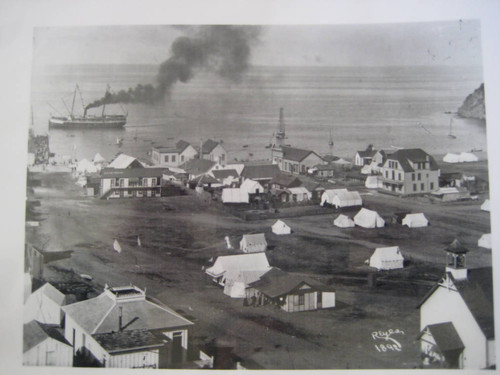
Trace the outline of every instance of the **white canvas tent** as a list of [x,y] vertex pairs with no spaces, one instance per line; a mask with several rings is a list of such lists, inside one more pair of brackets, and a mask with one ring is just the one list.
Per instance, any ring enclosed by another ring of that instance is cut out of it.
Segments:
[[248,192],[245,191],[239,188],[224,188],[222,191],[222,202],[225,203],[249,203],[249,197]]
[[93,162],[96,163],[102,163],[106,162],[106,161],[103,156],[99,153],[96,153],[96,154],[93,159]]
[[242,239],[240,242],[240,250],[246,253],[251,253],[262,252],[266,251],[267,247],[267,242],[264,233],[259,233],[257,234],[247,234],[243,235]]
[[460,162],[476,162],[480,159],[475,155],[471,153],[463,152],[459,155],[460,159]]
[[264,189],[262,185],[258,182],[250,179],[247,179],[241,184],[240,189],[244,191],[248,194],[260,194],[264,193]]
[[383,270],[398,269],[403,268],[404,259],[398,246],[389,247],[377,248],[374,252],[370,259],[370,267],[376,268],[378,270]]
[[478,241],[478,246],[481,247],[488,249],[492,249],[491,238],[491,234],[489,233],[487,234],[483,234],[479,240]]
[[378,188],[378,177],[376,176],[367,176],[365,183],[365,187],[369,188],[370,189],[374,189]]
[[443,161],[447,163],[457,163],[461,162],[460,159],[460,155],[451,153],[447,153],[443,158]]
[[354,227],[355,225],[354,221],[347,216],[342,214],[340,214],[333,222],[334,225],[341,228],[345,228]]
[[375,211],[370,210],[363,208],[355,215],[354,219],[354,223],[359,226],[366,228],[375,228],[384,227],[385,222],[379,214]]
[[428,226],[428,221],[424,215],[423,213],[416,213],[414,214],[407,214],[403,220],[402,221],[402,225],[406,225],[410,228],[412,228],[423,227]]
[[[244,254],[224,256],[219,256],[212,267],[205,269],[206,274],[211,277],[213,281],[225,287],[224,288],[224,293],[235,298],[244,297],[244,292],[249,282],[255,281],[271,269],[265,253],[261,252],[262,253]],[[224,286],[228,283],[228,289]]]
[[272,226],[272,232],[278,235],[284,235],[291,234],[291,229],[287,224],[280,220],[277,220]]
[[487,198],[481,206],[481,210],[485,211],[490,212],[490,200],[488,199]]
[[224,293],[232,298],[246,298],[246,289],[250,283],[252,283],[260,279],[262,275],[263,275],[269,271],[269,269],[264,269],[260,270],[256,270],[238,271],[234,272],[230,271],[224,275]]
[[320,206],[324,206],[325,204],[329,204],[338,208],[344,207],[361,206],[362,204],[362,199],[360,195],[357,191],[349,191],[346,189],[328,189],[322,194]]

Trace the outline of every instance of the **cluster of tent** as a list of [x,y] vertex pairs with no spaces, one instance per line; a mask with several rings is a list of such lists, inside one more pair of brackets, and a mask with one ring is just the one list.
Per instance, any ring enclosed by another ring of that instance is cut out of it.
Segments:
[[459,154],[448,153],[443,157],[443,161],[447,163],[457,163],[472,162],[476,162],[480,159],[475,155],[471,153],[463,152]]
[[98,152],[94,157],[92,161],[88,161],[90,160],[84,158],[76,163],[76,173],[81,175],[84,174],[98,173],[102,168],[106,161]]
[[[354,216],[353,220],[346,215],[341,214],[332,222],[336,227],[343,228],[350,228],[356,225],[365,228],[379,228],[385,226],[385,220],[375,211],[363,208]],[[415,228],[428,226],[428,221],[423,213],[414,213],[412,214],[408,214],[403,218],[402,223],[410,228]]]

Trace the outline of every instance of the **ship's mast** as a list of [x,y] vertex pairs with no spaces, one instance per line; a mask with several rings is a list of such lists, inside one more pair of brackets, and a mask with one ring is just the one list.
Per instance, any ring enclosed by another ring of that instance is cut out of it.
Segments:
[[78,89],[78,85],[76,85],[74,92],[72,103],[70,117],[73,118],[74,104],[75,104],[76,94]]

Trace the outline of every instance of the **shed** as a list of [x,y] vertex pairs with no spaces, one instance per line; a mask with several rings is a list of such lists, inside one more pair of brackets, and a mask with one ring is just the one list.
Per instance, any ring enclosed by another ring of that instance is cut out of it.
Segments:
[[406,225],[410,228],[412,228],[423,227],[428,226],[428,221],[424,215],[423,213],[417,213],[413,214],[407,214],[402,221],[402,225]]
[[366,187],[370,189],[376,189],[379,187],[378,184],[378,177],[376,176],[367,176],[365,183],[365,187]]
[[291,234],[291,229],[287,224],[280,220],[277,220],[272,226],[272,232],[278,235],[284,235]]
[[483,234],[478,241],[478,246],[481,247],[488,249],[492,249],[491,237],[491,233],[487,233],[489,234]]
[[71,367],[73,364],[73,349],[58,329],[54,327],[45,325],[33,320],[23,325],[23,365],[28,366],[60,366]]
[[353,220],[347,216],[342,214],[340,214],[333,222],[334,225],[341,228],[346,228],[355,227],[355,224]]
[[398,246],[394,246],[392,247],[387,247],[377,248],[374,252],[370,259],[370,267],[376,268],[378,270],[383,270],[398,269],[403,268],[404,259]]
[[290,193],[292,203],[293,202],[297,202],[308,201],[312,196],[311,192],[306,188],[302,186],[300,187],[289,188],[287,189]]
[[384,227],[385,222],[379,214],[375,211],[370,210],[363,207],[354,217],[354,223],[359,226],[366,228],[375,228]]
[[247,234],[243,235],[242,239],[240,242],[240,250],[246,253],[251,253],[262,252],[266,251],[267,247],[267,242],[264,233],[259,233],[257,234]]
[[248,204],[249,202],[249,197],[248,192],[245,191],[239,188],[224,188],[222,191],[222,201],[224,204],[233,203],[244,203]]
[[481,206],[481,210],[485,211],[490,212],[490,200],[488,199],[487,198]]
[[23,311],[23,322],[28,323],[33,319],[45,324],[60,325],[63,319],[64,315],[61,308],[66,303],[66,296],[49,283],[46,283],[34,292],[27,298]]

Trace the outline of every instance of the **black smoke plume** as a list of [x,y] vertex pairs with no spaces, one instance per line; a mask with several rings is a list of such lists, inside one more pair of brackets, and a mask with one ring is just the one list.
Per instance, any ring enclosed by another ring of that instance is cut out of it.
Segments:
[[193,36],[180,36],[172,44],[170,48],[170,58],[161,64],[158,72],[156,85],[137,85],[135,89],[122,90],[116,93],[107,92],[102,98],[86,105],[85,112],[89,109],[107,104],[122,103],[140,103],[153,104],[169,95],[172,87],[178,82],[187,83],[201,68],[214,72],[225,79],[236,82],[240,81],[244,72],[248,69],[252,45],[257,41],[260,31],[259,27],[255,26],[200,26]]

